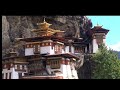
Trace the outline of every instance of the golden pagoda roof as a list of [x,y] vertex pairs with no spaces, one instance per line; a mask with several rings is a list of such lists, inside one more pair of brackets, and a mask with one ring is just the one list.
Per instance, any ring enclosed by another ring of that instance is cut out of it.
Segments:
[[38,29],[34,29],[30,31],[35,32],[36,32],[40,33],[38,32],[43,33],[49,33],[49,35],[51,35],[58,32],[65,32],[60,30],[55,30],[51,28],[48,27],[51,25],[53,25],[48,23],[45,21],[45,17],[43,23],[37,23],[38,27],[39,25]]
[[45,30],[43,29],[34,29],[30,31],[37,32],[47,32],[45,31],[51,32],[49,31],[54,32],[63,32],[65,31],[51,29],[52,28],[49,28]]
[[37,23],[37,24],[39,28],[40,29],[44,29],[44,30],[49,28],[49,26],[53,25],[51,24],[46,22],[45,19],[45,17],[43,23]]
[[46,22],[45,19],[45,17],[43,23],[38,23],[36,24],[41,26],[44,25],[51,26],[52,24]]

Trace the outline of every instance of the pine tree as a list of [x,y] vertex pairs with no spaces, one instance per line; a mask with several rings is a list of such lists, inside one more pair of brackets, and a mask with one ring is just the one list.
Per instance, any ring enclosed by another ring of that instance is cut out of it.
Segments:
[[118,58],[116,54],[111,50],[107,50],[107,47],[103,44],[102,44],[97,53],[93,55],[93,58],[91,59],[93,59],[95,63],[95,67],[93,71],[92,79],[120,79],[120,60],[118,60]]

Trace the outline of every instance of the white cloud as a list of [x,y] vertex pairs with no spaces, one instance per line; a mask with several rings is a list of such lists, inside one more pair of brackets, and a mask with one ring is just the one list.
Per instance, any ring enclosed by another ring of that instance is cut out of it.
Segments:
[[120,51],[120,42],[118,42],[118,43],[107,46],[107,47],[117,51]]

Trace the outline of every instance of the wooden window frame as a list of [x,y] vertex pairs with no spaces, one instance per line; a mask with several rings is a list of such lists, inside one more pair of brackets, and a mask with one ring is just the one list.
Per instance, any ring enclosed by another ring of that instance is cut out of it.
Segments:
[[18,63],[17,68],[19,71],[20,69],[20,65]]
[[[34,50],[35,55],[37,53],[35,52],[40,53],[40,45],[39,44],[35,44],[33,48]],[[36,45],[36,46],[35,47],[35,45]]]
[[6,73],[6,75],[5,79],[8,79],[8,73]]
[[59,69],[60,67],[60,60],[52,60],[51,59],[50,64],[51,69]]
[[19,79],[22,78],[22,73],[18,73],[19,77]]
[[97,44],[99,44],[103,43],[103,35],[97,35],[96,38]]
[[26,70],[27,69],[27,65],[24,65],[24,69]]
[[72,47],[73,46],[69,45],[69,50],[70,54],[72,51]]
[[23,68],[22,66],[24,65],[18,65],[20,66],[20,70],[24,69]]
[[22,69],[25,70],[24,65],[22,65]]
[[6,65],[8,66],[8,70],[10,70],[11,66],[11,64]]
[[12,73],[10,71],[9,75],[9,79],[11,79],[11,75]]
[[57,44],[56,46],[55,44],[55,53],[62,53],[62,45]]
[[15,69],[18,69],[18,65],[15,65]]

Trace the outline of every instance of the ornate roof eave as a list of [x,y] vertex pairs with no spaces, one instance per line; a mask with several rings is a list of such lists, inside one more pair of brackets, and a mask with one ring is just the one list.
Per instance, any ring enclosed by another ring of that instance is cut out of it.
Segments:
[[52,24],[46,22],[45,19],[45,17],[43,23],[37,23],[37,25],[44,25],[51,26]]
[[56,57],[61,56],[67,58],[74,58],[79,59],[79,57],[71,53],[65,53],[61,54],[59,54],[47,55],[43,56],[46,57]]
[[28,64],[30,62],[22,61],[14,61],[14,63],[24,64]]
[[14,56],[10,57],[5,57],[1,60],[6,60],[16,58],[24,58],[22,57],[17,56]]
[[41,36],[43,37],[38,37],[28,38],[20,39],[20,41],[32,42],[37,41],[42,41],[47,39],[48,40],[56,40],[64,42],[65,40],[65,39],[61,37],[51,36]]
[[83,40],[83,38],[79,38],[71,37],[65,37],[65,39],[71,40],[69,39],[76,40]]
[[47,29],[43,29],[45,30],[39,29],[32,29],[31,32],[38,32],[47,31],[51,31],[56,33],[57,32],[64,32],[66,31],[56,30],[53,29],[49,28]]
[[97,26],[93,26],[95,27],[91,29],[90,32],[91,34],[96,33],[103,33],[107,34],[109,31],[109,30],[101,27],[104,25],[100,26],[97,24]]
[[45,25],[49,26],[53,25],[46,22],[42,22],[44,23],[37,23],[37,25]]
[[93,33],[104,33],[106,34],[110,31],[106,29],[94,30],[95,29],[91,30],[93,35]]

